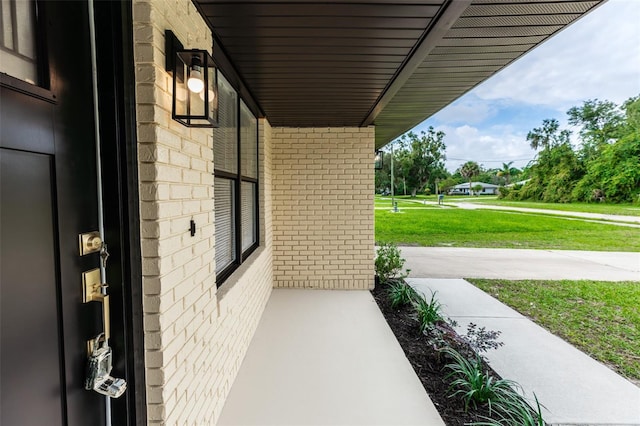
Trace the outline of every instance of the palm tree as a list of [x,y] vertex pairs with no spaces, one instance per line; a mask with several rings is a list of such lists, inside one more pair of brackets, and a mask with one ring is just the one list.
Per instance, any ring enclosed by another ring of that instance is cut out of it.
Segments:
[[460,172],[461,176],[469,180],[469,195],[472,195],[472,190],[471,186],[473,177],[477,176],[480,172],[480,168],[478,164],[472,161],[469,161],[461,166]]
[[507,185],[510,183],[510,178],[512,174],[512,172],[516,170],[510,166],[514,163],[512,161],[508,163],[502,163],[502,168],[499,172],[498,170],[497,176],[499,176],[504,177]]

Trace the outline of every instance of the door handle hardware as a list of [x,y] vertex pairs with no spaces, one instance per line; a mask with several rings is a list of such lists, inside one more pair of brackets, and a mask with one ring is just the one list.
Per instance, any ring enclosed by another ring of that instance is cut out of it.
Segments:
[[[82,273],[82,303],[101,302],[103,325],[103,332],[93,339],[87,341],[87,348],[88,352],[84,388],[112,398],[117,398],[123,394],[127,387],[126,380],[110,376],[112,368],[112,349],[109,345],[110,331],[110,299],[107,293],[108,284],[102,282],[101,268],[96,268]],[[99,251],[103,269],[106,265],[106,261],[109,255],[104,243],[97,232],[80,234],[80,256]]]
[[100,251],[102,247],[103,243],[99,231],[94,231],[92,232],[84,233],[79,235],[79,250],[80,256],[82,256]]
[[109,296],[102,292],[109,286],[106,284],[101,283],[100,268],[96,268],[82,273],[83,291],[83,303],[96,302],[102,302],[102,308],[104,331],[104,337],[107,341],[110,337],[110,311]]

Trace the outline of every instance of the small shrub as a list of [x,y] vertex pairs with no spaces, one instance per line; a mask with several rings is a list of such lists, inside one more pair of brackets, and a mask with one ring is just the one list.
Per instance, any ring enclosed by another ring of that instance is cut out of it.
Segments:
[[449,318],[443,318],[443,320],[437,322],[428,328],[428,332],[424,333],[427,339],[427,343],[431,346],[436,353],[438,360],[443,363],[445,361],[443,355],[443,350],[447,348],[456,348],[463,351],[467,348],[461,347],[462,340],[455,330],[457,323]]
[[487,373],[482,371],[482,364],[480,359],[468,360],[452,348],[448,348],[443,351],[454,361],[444,367],[451,371],[446,378],[454,378],[449,389],[454,391],[448,396],[453,397],[460,396],[464,403],[466,412],[471,404],[477,409],[477,403],[487,403],[494,395],[492,386],[493,382],[493,378]]
[[460,337],[477,353],[481,353],[486,352],[491,349],[497,349],[505,344],[496,340],[501,333],[500,331],[487,330],[485,327],[479,327],[473,323],[469,323],[467,327],[467,334]]
[[390,300],[392,309],[393,308],[401,307],[412,303],[417,297],[414,289],[403,281],[392,283],[389,287],[388,292],[388,296]]
[[510,396],[506,396],[493,405],[495,419],[489,419],[485,422],[481,422],[473,423],[474,426],[510,426],[514,425],[523,426],[547,426],[542,414],[542,406],[539,402],[536,395],[534,393],[535,405],[535,409],[531,408],[524,397],[518,393],[514,391]]
[[375,263],[375,271],[381,283],[386,284],[393,280],[403,279],[407,276],[409,271],[402,273],[405,261],[400,255],[400,251],[396,245],[392,243],[384,243],[378,248]]
[[449,397],[461,397],[467,410],[472,404],[475,409],[478,404],[488,404],[491,418],[487,418],[485,422],[472,423],[476,426],[546,426],[542,413],[542,407],[534,394],[536,409],[531,408],[522,392],[520,385],[512,380],[494,378],[488,372],[483,370],[482,360],[478,355],[474,360],[469,360],[452,348],[447,348],[441,351],[453,360],[444,367],[452,372],[446,377],[453,378],[450,389],[454,391]]
[[511,189],[512,188],[503,186],[499,188],[498,193],[498,199],[504,199],[508,198],[511,192]]
[[419,295],[413,302],[414,309],[419,323],[420,329],[423,333],[438,321],[442,320],[441,311],[441,303],[435,299],[435,292],[431,292],[431,297],[429,302],[427,302],[425,297]]

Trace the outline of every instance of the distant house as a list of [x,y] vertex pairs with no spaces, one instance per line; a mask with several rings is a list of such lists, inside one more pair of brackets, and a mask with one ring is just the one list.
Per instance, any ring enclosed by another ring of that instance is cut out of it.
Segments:
[[[469,187],[471,187],[473,194],[484,195],[494,195],[498,193],[499,186],[492,184],[480,182],[471,182],[470,186],[468,182],[456,185],[449,190],[448,195],[469,195]],[[482,189],[478,194],[473,188],[479,185],[482,185]]]
[[527,179],[516,182],[513,182],[504,186],[508,188],[516,186],[522,186],[531,180],[532,179]]

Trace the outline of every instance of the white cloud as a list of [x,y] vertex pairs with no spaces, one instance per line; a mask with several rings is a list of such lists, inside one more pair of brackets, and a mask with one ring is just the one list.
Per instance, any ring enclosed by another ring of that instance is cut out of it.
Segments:
[[470,124],[475,124],[480,123],[495,115],[496,111],[490,103],[481,100],[474,96],[465,96],[433,116],[433,119],[438,122],[445,122],[449,123],[460,122],[464,122]]
[[549,106],[563,112],[570,107],[581,103],[585,100],[595,98],[610,100],[619,103],[640,93],[640,5],[640,0],[611,0],[589,14],[513,64],[474,90],[477,96],[485,100],[510,99],[523,103]]
[[481,129],[467,125],[460,126],[439,126],[435,129],[446,132],[445,142],[447,146],[447,157],[446,166],[448,170],[453,171],[466,161],[475,161],[481,164],[486,168],[498,168],[504,162],[514,161],[514,166],[520,168],[526,165],[535,154],[526,141],[526,134],[517,131],[509,126],[496,126],[486,129]]

